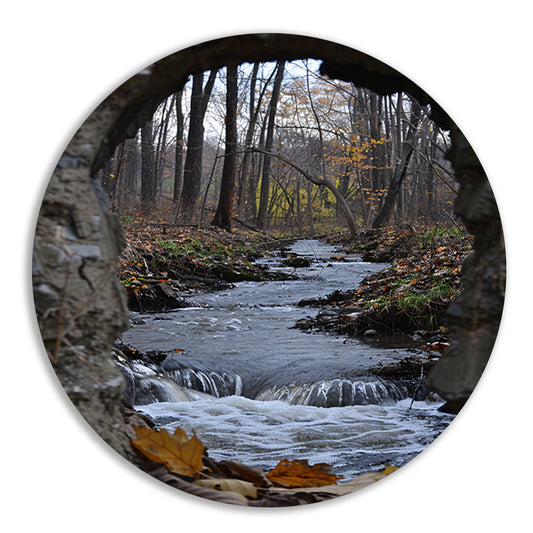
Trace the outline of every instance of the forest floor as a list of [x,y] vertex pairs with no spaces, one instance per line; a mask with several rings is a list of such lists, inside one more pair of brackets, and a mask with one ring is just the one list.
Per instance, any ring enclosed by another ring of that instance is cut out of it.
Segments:
[[[316,316],[300,320],[295,326],[304,330],[340,335],[358,336],[368,342],[375,342],[378,337],[402,336],[411,339],[411,345],[419,349],[417,357],[379,368],[380,376],[418,378],[430,368],[449,344],[445,310],[461,289],[460,275],[463,261],[471,249],[471,238],[455,228],[435,228],[417,231],[388,229],[363,233],[357,241],[340,234],[330,236],[325,240],[340,247],[344,253],[361,255],[363,260],[390,263],[389,267],[364,279],[360,285],[349,291],[336,291],[323,298],[301,300],[298,305],[318,309]],[[126,245],[119,262],[119,277],[127,291],[129,309],[139,311],[163,311],[187,306],[186,295],[199,290],[210,291],[224,289],[241,280],[258,281],[285,278],[295,279],[296,275],[273,273],[253,262],[268,252],[283,248],[294,239],[280,240],[268,235],[239,229],[230,233],[214,228],[199,229],[194,227],[154,225],[131,221],[123,229]],[[163,437],[148,417],[126,405],[125,415],[133,446],[143,458],[139,465],[153,476],[170,485],[202,497],[239,505],[266,506],[300,505],[328,499],[357,490],[386,476],[394,469],[365,474],[346,483],[339,484],[327,472],[327,465],[310,466],[300,461],[286,462],[284,475],[276,471],[266,473],[233,461],[212,462],[195,436],[189,440],[183,434]],[[191,471],[175,470],[162,458],[169,455],[189,457],[192,451],[199,460]],[[306,266],[299,258],[289,256],[292,266]],[[144,453],[141,445],[146,439],[150,442],[149,451]],[[162,438],[154,453],[153,443]]]

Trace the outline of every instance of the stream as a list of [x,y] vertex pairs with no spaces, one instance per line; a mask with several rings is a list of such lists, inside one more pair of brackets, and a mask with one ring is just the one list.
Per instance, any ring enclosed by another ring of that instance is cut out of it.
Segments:
[[384,268],[387,264],[365,263],[356,256],[345,256],[334,247],[315,240],[298,240],[287,252],[311,259],[310,267],[294,269],[284,266],[280,253],[272,253],[259,261],[270,268],[296,273],[300,279],[283,281],[241,282],[226,290],[187,296],[192,306],[163,313],[132,313],[132,326],[120,338],[124,343],[143,352],[155,350],[169,354],[161,363],[119,359],[118,363],[127,380],[127,392],[136,408],[152,417],[158,426],[172,431],[179,425],[190,435],[194,431],[208,449],[209,456],[216,460],[230,459],[269,471],[282,459],[307,459],[309,464],[329,463],[333,472],[347,480],[362,473],[381,469],[386,465],[401,466],[417,455],[447,427],[454,416],[437,411],[441,403],[414,396],[418,383],[399,380],[383,379],[375,375],[381,365],[413,356],[413,351],[389,341],[369,342],[322,333],[308,333],[292,327],[297,321],[318,311],[296,305],[303,298],[323,297],[336,290],[352,289],[365,277]]

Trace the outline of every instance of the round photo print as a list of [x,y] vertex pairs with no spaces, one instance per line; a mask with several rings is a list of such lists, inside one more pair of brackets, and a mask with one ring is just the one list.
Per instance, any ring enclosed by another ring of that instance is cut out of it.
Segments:
[[86,119],[59,158],[40,207],[33,248],[33,293],[40,332],[50,363],[71,402],[96,433],[123,457],[160,482],[205,499],[238,506],[281,507],[323,502],[357,491],[393,474],[431,444],[449,425],[471,395],[488,361],[499,327],[505,291],[505,253],[499,212],[484,170],[461,130],[433,98],[397,70],[355,49],[313,37],[287,34],[245,34],[204,42],[168,56],[143,69],[111,93]]

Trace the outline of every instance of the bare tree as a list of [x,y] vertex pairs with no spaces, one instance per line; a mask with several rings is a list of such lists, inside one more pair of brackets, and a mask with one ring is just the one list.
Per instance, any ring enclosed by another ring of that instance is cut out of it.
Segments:
[[[249,94],[249,119],[244,142],[245,148],[251,148],[253,143],[254,134],[260,111],[263,98],[274,72],[273,70],[268,79],[264,84],[259,95],[256,100],[255,94],[258,78],[259,68],[260,64],[256,62],[253,67],[250,81]],[[243,156],[240,168],[239,181],[237,200],[239,206],[246,205],[247,214],[255,218],[255,192],[256,184],[254,178],[250,175],[250,171],[252,164],[252,152],[246,151]]]
[[270,154],[273,144],[274,130],[276,113],[280,92],[282,80],[284,75],[285,61],[277,61],[276,72],[271,99],[270,100],[268,124],[265,145],[265,150],[263,162],[262,176],[260,194],[260,202],[257,217],[257,226],[262,229],[266,229],[268,225],[268,204],[270,189],[270,181],[271,159]]
[[358,229],[352,213],[348,204],[333,182],[325,176],[321,178],[312,175],[288,158],[281,155],[270,152],[268,154],[266,151],[258,149],[252,149],[252,151],[263,153],[284,162],[296,170],[309,181],[315,185],[326,188],[332,192],[337,201],[349,227],[351,235],[355,238],[358,233]]
[[193,75],[193,84],[191,98],[190,119],[187,143],[187,150],[184,167],[182,195],[181,195],[179,212],[184,214],[189,217],[193,216],[197,200],[199,195],[202,172],[202,166],[204,135],[204,118],[215,80],[217,72],[216,70],[211,70],[207,83],[203,88],[204,74],[200,73]]
[[223,167],[219,200],[218,206],[212,222],[212,225],[231,231],[231,220],[233,209],[235,181],[236,174],[237,132],[238,75],[236,66],[227,67],[227,85],[226,106],[225,129],[226,134],[225,143],[225,154]]
[[141,159],[142,163],[141,170],[141,209],[144,216],[150,216],[155,205],[156,193],[156,180],[154,162],[153,129],[153,120],[151,119],[144,124],[141,128]]
[[406,175],[408,166],[412,156],[417,137],[418,125],[421,115],[421,109],[417,102],[413,100],[412,103],[410,120],[408,126],[408,131],[405,139],[402,145],[402,149],[399,161],[396,164],[384,202],[381,209],[372,223],[373,228],[377,228],[385,226],[390,218],[394,204],[403,181]]
[[173,191],[173,201],[176,206],[179,205],[183,186],[183,148],[184,126],[184,119],[182,105],[183,90],[179,90],[175,94],[176,131],[175,148],[175,161]]

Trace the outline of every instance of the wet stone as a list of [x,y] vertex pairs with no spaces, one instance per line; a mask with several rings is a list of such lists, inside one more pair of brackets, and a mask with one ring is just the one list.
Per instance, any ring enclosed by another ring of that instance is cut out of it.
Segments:
[[327,394],[327,398],[326,402],[325,407],[336,407],[341,405],[342,391],[342,386],[340,382],[336,380],[329,387]]
[[286,266],[288,266],[294,268],[300,268],[309,267],[311,264],[311,260],[305,257],[290,257],[281,262]]

